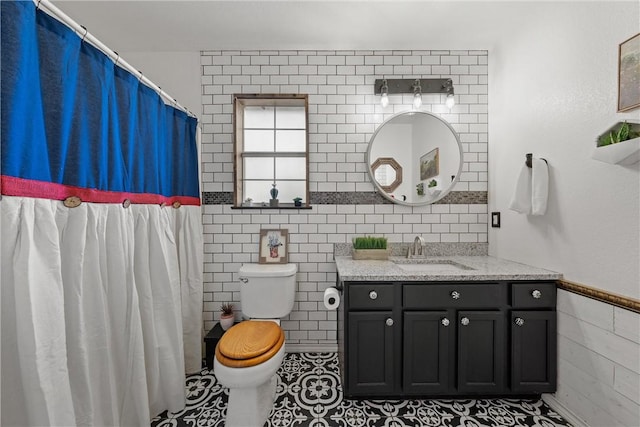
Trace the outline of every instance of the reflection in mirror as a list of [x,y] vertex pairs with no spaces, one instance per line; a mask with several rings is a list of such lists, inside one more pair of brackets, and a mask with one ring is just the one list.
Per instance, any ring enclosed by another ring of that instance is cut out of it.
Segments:
[[[394,115],[380,125],[370,140],[367,155],[370,176],[374,184],[384,197],[397,203],[407,205],[420,205],[429,204],[441,199],[451,190],[457,181],[462,168],[462,149],[457,134],[446,121],[431,113],[419,111],[410,111]],[[390,159],[396,166],[389,162],[382,159]],[[396,175],[390,170],[395,169]]]
[[374,175],[376,180],[380,185],[383,190],[389,193],[394,191],[402,182],[402,167],[392,158],[379,158],[371,165],[371,169]]

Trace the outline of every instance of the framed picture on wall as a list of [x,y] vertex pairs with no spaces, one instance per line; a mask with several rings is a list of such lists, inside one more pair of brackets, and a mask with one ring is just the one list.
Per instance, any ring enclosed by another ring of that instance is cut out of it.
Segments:
[[640,32],[632,37],[623,42],[619,46],[619,57],[618,102],[618,112],[628,111],[640,107]]
[[259,264],[283,264],[288,262],[288,229],[276,229],[266,230],[264,229],[260,231],[259,254]]
[[439,148],[436,148],[420,157],[420,179],[425,180],[439,175]]

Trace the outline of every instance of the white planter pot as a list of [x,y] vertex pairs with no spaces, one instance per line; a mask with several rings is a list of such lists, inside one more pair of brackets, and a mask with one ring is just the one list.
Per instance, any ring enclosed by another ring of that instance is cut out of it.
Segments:
[[234,316],[230,316],[226,317],[221,317],[220,320],[220,324],[222,328],[224,331],[228,330],[232,325],[233,327],[234,321],[235,321]]
[[[596,146],[592,154],[593,159],[611,164],[630,165],[637,163],[640,159],[640,138],[635,138],[617,143],[604,146],[597,146],[598,141],[603,135],[607,135],[611,132],[617,132],[623,123],[619,122],[608,129],[596,139]],[[626,120],[632,129],[636,131],[640,130],[640,121],[632,120]]]
[[601,147],[596,147],[591,158],[611,164],[630,165],[640,161],[640,138],[636,138]]

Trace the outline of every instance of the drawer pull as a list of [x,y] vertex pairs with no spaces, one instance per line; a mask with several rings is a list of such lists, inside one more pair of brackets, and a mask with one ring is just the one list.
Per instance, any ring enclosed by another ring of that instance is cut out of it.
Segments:
[[373,300],[377,299],[378,295],[377,292],[372,290],[371,292],[370,290],[369,297],[372,301]]
[[541,291],[540,291],[536,289],[534,290],[533,290],[531,294],[534,299],[540,299],[542,295]]
[[525,322],[525,320],[519,317],[517,317],[514,322],[517,326],[523,326]]
[[385,323],[386,323],[387,326],[391,326],[395,323],[394,322],[392,318],[387,318]]
[[443,318],[441,321],[441,324],[446,327],[449,326],[450,322],[447,318]]
[[452,299],[456,299],[456,300],[460,298],[460,293],[457,291],[452,291],[450,295]]
[[463,326],[467,326],[470,322],[468,318],[467,317],[463,317],[461,320],[461,323]]

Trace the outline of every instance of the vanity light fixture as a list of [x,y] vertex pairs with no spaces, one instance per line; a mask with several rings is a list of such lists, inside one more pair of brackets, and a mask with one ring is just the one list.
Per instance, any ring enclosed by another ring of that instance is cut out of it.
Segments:
[[450,109],[455,105],[454,90],[453,84],[451,78],[432,78],[428,79],[376,79],[374,86],[374,94],[381,95],[381,106],[386,107],[389,102],[388,95],[393,94],[413,94],[413,105],[415,109],[419,109],[422,104],[422,94],[438,93],[446,95],[445,105]]
[[447,93],[445,104],[450,111],[453,108],[455,104],[454,91],[453,85],[451,80],[448,80],[445,86]]
[[384,109],[385,108],[387,107],[389,103],[388,94],[388,88],[387,81],[385,78],[382,82],[381,91],[381,105]]
[[413,104],[414,109],[418,109],[421,107],[422,103],[422,90],[421,86],[420,81],[419,79],[416,79],[414,83],[413,90],[414,93]]
[[455,101],[453,93],[451,93],[447,95],[445,103],[448,109],[452,109],[455,105]]

